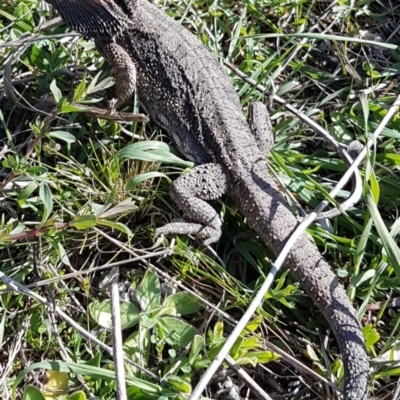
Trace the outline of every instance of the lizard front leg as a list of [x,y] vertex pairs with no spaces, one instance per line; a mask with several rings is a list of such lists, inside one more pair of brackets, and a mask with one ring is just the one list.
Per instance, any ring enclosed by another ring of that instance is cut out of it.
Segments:
[[261,102],[256,102],[249,104],[248,115],[248,123],[251,131],[260,149],[263,153],[266,158],[269,156],[269,153],[274,144],[275,138],[269,114],[265,105]]
[[193,168],[191,171],[181,176],[173,183],[170,193],[173,200],[192,222],[173,222],[155,230],[156,237],[162,234],[168,235],[173,234],[191,234],[203,239],[204,245],[208,245],[218,241],[222,232],[221,228],[222,222],[214,208],[208,204],[205,200],[214,200],[219,198],[227,191],[227,178],[222,168],[219,164],[203,164]]
[[136,86],[136,68],[131,58],[124,48],[113,41],[111,37],[105,35],[100,37],[100,35],[95,39],[96,47],[111,66],[114,72],[116,84],[115,85],[116,98],[112,107],[111,111],[119,108],[133,96]]

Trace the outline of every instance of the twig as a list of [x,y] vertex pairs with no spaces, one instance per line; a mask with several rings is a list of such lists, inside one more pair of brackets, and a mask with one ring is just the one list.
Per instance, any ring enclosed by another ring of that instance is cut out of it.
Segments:
[[[319,336],[321,344],[321,349],[325,365],[327,369],[327,374],[330,380],[332,381],[334,380],[334,376],[330,367],[330,364],[328,354],[328,348],[329,334],[323,335],[320,331]],[[335,399],[338,400],[337,393],[334,393]],[[328,396],[329,394],[328,389],[326,386],[326,392]]]
[[135,114],[128,112],[117,112],[111,113],[106,109],[90,106],[83,106],[79,104],[75,103],[71,103],[71,107],[72,106],[77,109],[76,112],[82,112],[90,116],[94,117],[113,121],[134,122],[147,122],[149,121],[148,117],[144,114],[139,113]]
[[[161,257],[165,255],[170,255],[171,253],[170,249],[163,249],[163,250],[156,252],[134,257],[134,258],[123,260],[117,262],[106,264],[88,269],[69,273],[59,277],[55,277],[43,280],[39,282],[34,283],[23,286],[27,289],[34,288],[61,281],[70,279],[79,276],[91,274],[102,270],[109,269],[116,266],[124,264],[132,263],[151,258],[156,257]],[[13,290],[11,287],[10,289],[0,290],[0,295],[7,293]]]
[[397,384],[395,392],[393,394],[392,400],[399,400],[400,398],[400,377],[397,382]]
[[[0,379],[0,391],[6,382],[8,375],[12,370],[14,366],[14,362],[16,357],[22,346],[22,341],[30,325],[31,315],[27,314],[22,322],[21,326],[19,326],[12,345],[8,352],[7,362],[3,369],[1,378]],[[0,344],[3,345],[3,343]]]
[[11,72],[11,68],[17,56],[21,55],[25,50],[27,46],[23,46],[12,55],[9,58],[6,62],[4,68],[4,88],[7,95],[11,100],[16,107],[24,109],[30,111],[35,112],[41,115],[49,115],[43,111],[32,106],[28,102],[27,105],[21,103],[17,97],[15,93],[16,91],[12,83]]
[[237,375],[249,388],[256,397],[261,400],[273,400],[248,374],[244,369],[238,366],[235,361],[228,355],[225,360],[229,366]]
[[127,398],[125,379],[123,352],[122,330],[121,326],[120,303],[118,283],[119,269],[114,267],[110,273],[111,285],[110,291],[111,295],[112,321],[113,329],[112,327],[113,341],[113,351],[115,367],[117,394],[117,400],[126,400]]

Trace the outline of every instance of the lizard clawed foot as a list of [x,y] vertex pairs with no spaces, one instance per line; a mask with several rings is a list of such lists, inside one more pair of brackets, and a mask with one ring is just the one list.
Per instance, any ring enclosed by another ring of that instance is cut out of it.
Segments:
[[207,246],[218,241],[222,233],[220,229],[219,230],[213,227],[207,226],[197,223],[180,221],[178,222],[173,222],[165,225],[155,230],[155,237],[162,235],[171,235],[175,234],[182,235],[192,235],[203,240],[204,246]]

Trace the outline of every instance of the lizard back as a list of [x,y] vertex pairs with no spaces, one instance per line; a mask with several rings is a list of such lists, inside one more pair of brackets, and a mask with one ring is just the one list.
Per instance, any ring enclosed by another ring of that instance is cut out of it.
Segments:
[[133,15],[132,26],[129,36],[118,38],[117,42],[124,48],[128,48],[137,68],[137,86],[141,102],[153,120],[169,133],[180,151],[190,159],[199,164],[210,162],[221,162],[232,168],[239,158],[245,158],[251,163],[259,151],[243,113],[238,96],[231,81],[216,60],[203,44],[185,28],[165,15],[153,5],[146,1],[140,3],[139,11]]

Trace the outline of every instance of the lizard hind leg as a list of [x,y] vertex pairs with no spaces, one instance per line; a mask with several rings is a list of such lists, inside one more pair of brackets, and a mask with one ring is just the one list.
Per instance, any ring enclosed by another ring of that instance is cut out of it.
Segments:
[[173,222],[156,229],[155,235],[190,234],[203,239],[203,242],[205,246],[218,241],[221,235],[222,222],[214,208],[205,201],[219,199],[227,190],[227,177],[219,164],[203,164],[195,167],[189,172],[183,175],[173,182],[170,193],[173,200],[186,215],[191,222]]
[[275,138],[269,114],[267,109],[264,103],[258,101],[250,104],[248,112],[248,123],[251,131],[260,149],[265,157],[268,157],[270,151],[274,144]]

